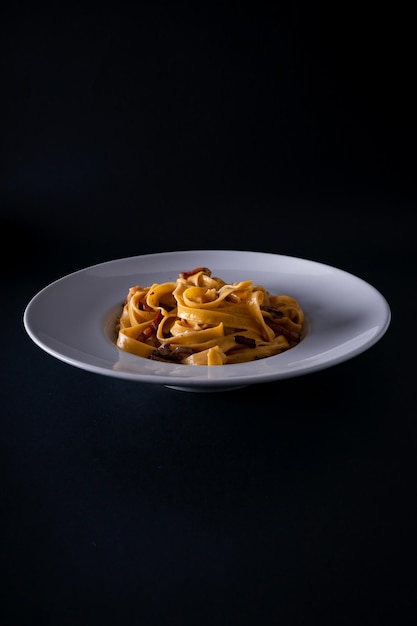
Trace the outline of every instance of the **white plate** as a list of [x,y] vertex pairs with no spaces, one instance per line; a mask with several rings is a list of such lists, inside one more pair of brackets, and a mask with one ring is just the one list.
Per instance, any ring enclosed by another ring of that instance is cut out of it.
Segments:
[[[69,364],[94,373],[146,383],[155,383],[187,391],[219,391],[306,374],[338,364],[364,352],[381,338],[390,324],[391,314],[388,303],[378,290],[358,277],[320,262],[276,254],[227,250],[196,250],[167,252],[119,259],[103,263],[75,272],[52,283],[31,299],[24,312],[24,326],[31,339],[47,353]],[[139,284],[145,287],[157,282],[175,281],[180,273],[200,266],[209,267],[215,275],[230,283],[243,280],[250,280],[265,287],[271,294],[286,294],[296,298],[305,312],[306,322],[302,340],[298,345],[280,354],[253,362],[218,366],[191,366],[153,361],[124,352],[115,347],[114,324],[130,287]]]

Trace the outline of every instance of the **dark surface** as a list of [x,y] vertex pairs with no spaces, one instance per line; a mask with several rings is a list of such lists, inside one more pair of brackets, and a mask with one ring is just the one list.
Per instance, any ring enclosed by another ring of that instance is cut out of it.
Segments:
[[[61,4],[59,9],[2,8],[0,48],[2,91],[0,193],[2,260],[1,460],[2,602],[7,625],[77,626],[187,624],[233,625],[411,624],[415,618],[415,561],[412,548],[415,531],[416,462],[414,305],[416,257],[413,214],[415,209],[415,115],[412,19],[399,4],[390,14],[349,5],[348,9],[261,2],[252,5],[237,3],[135,5],[102,6],[100,12]],[[192,394],[90,374],[54,359],[35,346],[23,329],[23,310],[34,294],[54,279],[95,263],[145,253],[198,248],[227,248],[273,252],[318,260],[356,274],[378,288],[390,304],[393,319],[385,337],[368,351],[343,364],[308,376],[216,394]]]

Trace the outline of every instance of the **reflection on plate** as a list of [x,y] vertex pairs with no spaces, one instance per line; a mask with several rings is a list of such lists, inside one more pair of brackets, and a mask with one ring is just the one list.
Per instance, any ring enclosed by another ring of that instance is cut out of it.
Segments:
[[[29,336],[40,348],[61,361],[94,373],[146,383],[155,383],[186,391],[219,391],[306,374],[338,364],[360,354],[377,342],[387,330],[391,317],[389,305],[379,291],[358,277],[322,263],[295,257],[259,252],[225,250],[196,250],[167,252],[119,259],[99,264],[73,273],[54,282],[40,291],[28,304],[24,313],[24,326]],[[248,279],[263,286],[272,294],[288,294],[296,299],[305,312],[306,322],[302,340],[298,345],[280,354],[253,362],[209,367],[167,363],[143,359],[118,349],[115,344],[114,325],[129,288],[137,284],[145,286],[158,282],[176,281],[180,271],[187,271],[200,266],[210,267],[214,276],[219,276],[229,283]]]

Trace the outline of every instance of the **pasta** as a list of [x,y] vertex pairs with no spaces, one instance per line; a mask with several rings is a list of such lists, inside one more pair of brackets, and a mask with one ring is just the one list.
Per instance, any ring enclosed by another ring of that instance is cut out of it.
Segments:
[[213,277],[210,268],[200,267],[187,272],[181,272],[175,282],[156,283],[144,288],[138,285],[130,288],[116,324],[116,344],[119,349],[144,358],[195,366],[212,366],[253,361],[281,353],[299,343],[304,321],[304,313],[298,302],[288,295],[272,295],[262,286],[257,286],[250,280],[228,284],[220,278]]

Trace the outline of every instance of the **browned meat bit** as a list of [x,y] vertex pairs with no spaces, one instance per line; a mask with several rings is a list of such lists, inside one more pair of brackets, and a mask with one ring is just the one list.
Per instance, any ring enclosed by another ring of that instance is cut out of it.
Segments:
[[250,348],[256,348],[256,343],[255,339],[241,335],[235,335],[234,337],[234,341],[238,344],[240,344]]
[[185,272],[181,272],[179,273],[179,277],[183,279],[187,279],[191,276],[199,272],[203,272],[205,274],[210,277],[212,273],[210,269],[205,267],[199,267],[189,271]]
[[151,326],[146,327],[142,332],[137,338],[138,341],[140,341],[144,342],[156,333],[158,326],[158,325],[162,318],[162,314],[160,310],[159,309],[150,325]]
[[149,358],[152,360],[172,360],[172,352],[168,344],[162,344],[162,345],[155,349],[151,354]]
[[282,335],[290,342],[295,343],[299,343],[301,339],[301,334],[296,331],[288,329],[281,325],[275,323],[270,320],[266,320],[266,322],[270,328],[274,331],[276,335]]
[[162,344],[159,348],[155,349],[151,354],[149,358],[153,360],[178,363],[183,359],[193,354],[194,350],[191,348],[184,346],[178,346],[172,351],[168,344]]
[[182,360],[182,359],[187,357],[194,353],[195,351],[193,348],[185,346],[178,346],[173,350],[173,354],[176,360]]
[[276,308],[271,306],[268,306],[264,305],[266,306],[261,306],[261,310],[268,312],[271,315],[272,319],[283,317],[283,313]]
[[143,289],[138,285],[135,286],[130,288],[126,297],[124,301],[124,304],[127,304],[135,293],[140,290]]

